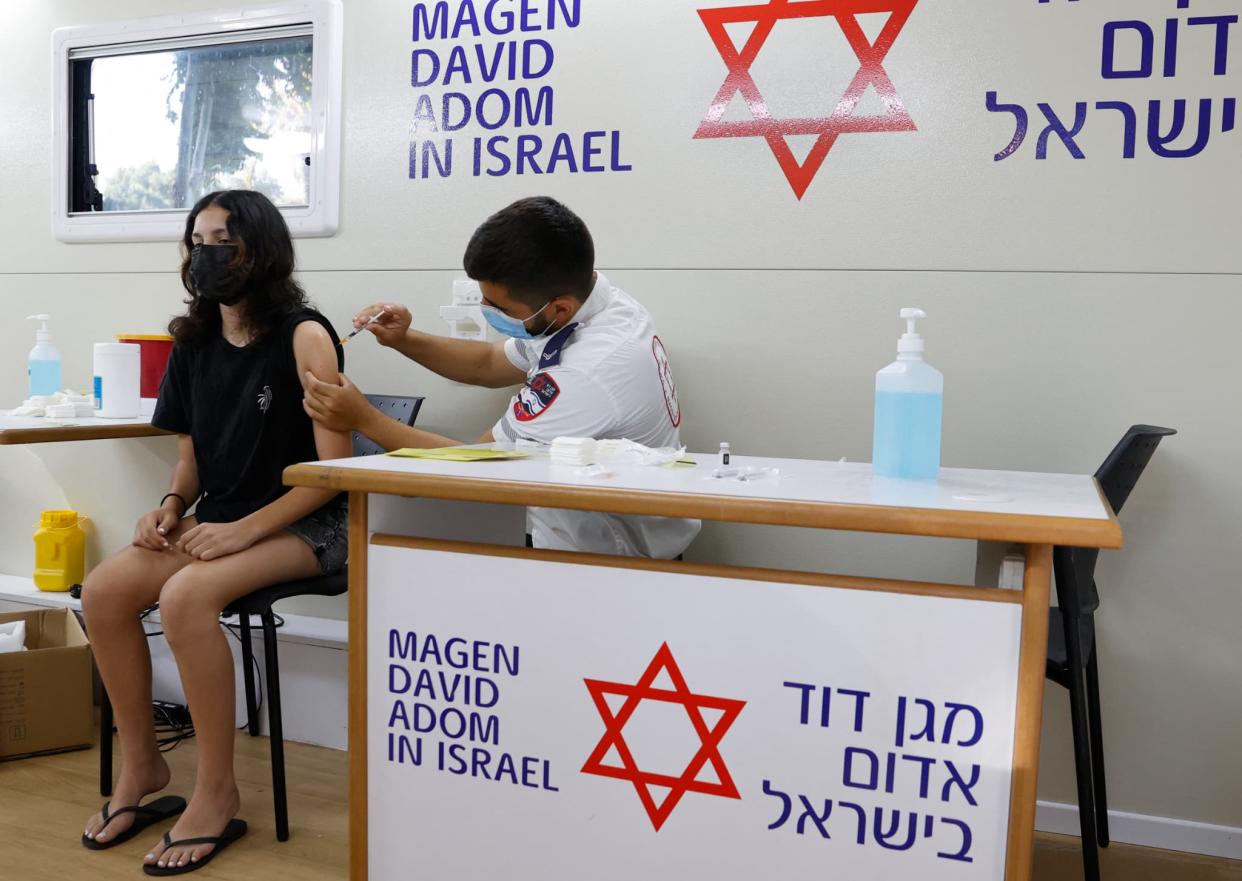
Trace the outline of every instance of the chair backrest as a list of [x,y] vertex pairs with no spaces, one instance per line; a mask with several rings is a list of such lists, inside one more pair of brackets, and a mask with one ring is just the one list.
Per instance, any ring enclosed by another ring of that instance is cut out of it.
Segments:
[[[424,397],[404,396],[366,395],[367,400],[377,409],[397,420],[413,427],[424,400]],[[386,452],[384,448],[356,432],[353,435],[353,456],[375,455]]]
[[[1163,437],[1176,434],[1174,429],[1148,425],[1133,425],[1109,454],[1095,475],[1114,513],[1119,512],[1132,491]],[[1058,593],[1058,602],[1063,614],[1074,618],[1092,614],[1100,603],[1094,579],[1094,571],[1099,553],[1098,549],[1055,547],[1053,561]]]
[[1146,425],[1136,425],[1131,427],[1097,471],[1095,475],[1115,513],[1119,513],[1163,437],[1177,434],[1175,429]]

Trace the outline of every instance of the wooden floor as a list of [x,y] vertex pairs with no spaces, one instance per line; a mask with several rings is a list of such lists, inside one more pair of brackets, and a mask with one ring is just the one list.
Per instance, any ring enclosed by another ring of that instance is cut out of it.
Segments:
[[[209,866],[193,874],[194,878],[236,881],[295,878],[299,881],[341,881],[348,876],[346,793],[346,753],[294,743],[286,743],[291,837],[285,844],[275,840],[268,740],[238,733],[235,765],[242,801],[241,817],[249,824],[248,834]],[[171,824],[154,825],[131,841],[106,851],[89,851],[79,843],[85,820],[103,804],[98,789],[99,750],[93,749],[0,764],[0,879],[19,881],[103,881],[143,878],[142,857]],[[193,784],[196,748],[192,738],[166,754],[174,776],[167,793],[189,796]]]
[[[108,881],[141,877],[141,857],[166,827],[158,826],[111,851],[91,852],[80,846],[79,839],[86,818],[98,808],[98,751],[90,750],[0,764],[0,878],[27,881]],[[236,881],[288,877],[304,881],[341,881],[347,877],[346,809],[346,756],[342,752],[291,743],[287,745],[292,836],[284,845],[274,839],[267,740],[238,733],[237,770],[249,835],[216,862],[195,874],[196,878]],[[1104,881],[1242,881],[1242,863],[1116,844],[1102,854]],[[1082,877],[1077,838],[1040,834],[1037,839],[1035,881],[1076,881]],[[192,739],[167,754],[175,776],[171,792],[188,794],[193,777],[195,746]]]

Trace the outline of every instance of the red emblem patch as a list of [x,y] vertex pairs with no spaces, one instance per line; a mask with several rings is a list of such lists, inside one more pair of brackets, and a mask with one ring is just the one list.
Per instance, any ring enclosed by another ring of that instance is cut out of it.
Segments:
[[560,389],[554,379],[547,373],[540,373],[528,381],[519,391],[513,406],[514,417],[519,421],[526,422],[534,420],[545,411],[559,396]]

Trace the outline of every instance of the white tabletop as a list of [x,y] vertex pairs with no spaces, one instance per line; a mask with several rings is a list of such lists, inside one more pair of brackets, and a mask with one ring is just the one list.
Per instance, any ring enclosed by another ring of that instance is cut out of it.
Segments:
[[[577,467],[552,464],[544,453],[525,460],[460,463],[381,456],[334,460],[294,467],[297,484],[317,476],[335,488],[396,491],[399,483],[411,491],[401,493],[453,499],[450,482],[494,484],[498,492],[504,486],[507,500],[514,499],[513,487],[565,489],[567,497],[584,490],[600,499],[615,494],[653,494],[682,499],[692,497],[709,509],[713,499],[728,501],[733,510],[833,506],[907,512],[942,512],[961,522],[1007,522],[1011,528],[1020,518],[1056,518],[1077,523],[1096,537],[1115,532],[1115,540],[1091,546],[1120,546],[1120,534],[1092,476],[1082,475],[944,468],[935,481],[908,481],[873,476],[870,464],[862,463],[732,456],[731,467],[778,468],[779,475],[745,482],[711,477],[716,465],[716,455],[687,455],[698,464],[694,467],[609,466],[610,476],[590,477]],[[750,522],[792,522],[771,514]],[[911,534],[960,534],[955,532],[920,532],[911,528]],[[381,476],[395,489],[379,489]],[[588,508],[585,502],[564,507]],[[713,519],[738,519],[729,515]],[[1055,543],[1074,543],[1058,538]]]
[[613,476],[598,478],[584,476],[578,467],[552,464],[546,454],[535,454],[528,459],[458,463],[384,456],[372,456],[320,462],[324,466],[505,481],[639,491],[672,492],[791,501],[873,505],[1035,516],[1046,516],[1103,520],[1109,517],[1091,476],[1079,475],[945,468],[936,481],[911,481],[875,477],[869,463],[862,463],[732,456],[731,468],[778,468],[779,476],[747,481],[712,478],[716,456],[687,454],[699,464],[695,467],[606,466]]

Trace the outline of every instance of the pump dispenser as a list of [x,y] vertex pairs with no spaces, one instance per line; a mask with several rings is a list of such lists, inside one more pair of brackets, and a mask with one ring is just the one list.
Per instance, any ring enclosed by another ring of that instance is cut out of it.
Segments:
[[907,331],[899,338],[897,361],[877,372],[873,440],[873,471],[877,476],[913,479],[932,479],[937,478],[940,464],[943,390],[943,375],[924,360],[924,339],[917,333],[916,320],[927,317],[923,309],[903,308],[899,315],[907,323]]
[[36,344],[29,354],[28,365],[29,397],[52,395],[62,389],[61,356],[58,350],[52,343],[48,323],[51,317],[46,314],[27,316],[27,320],[41,321],[41,326],[36,332]]
[[906,321],[907,331],[899,338],[898,345],[899,356],[903,353],[917,354],[920,360],[925,348],[923,338],[916,331],[916,321],[926,317],[926,313],[922,310],[917,308],[903,308],[900,312],[900,318]]

